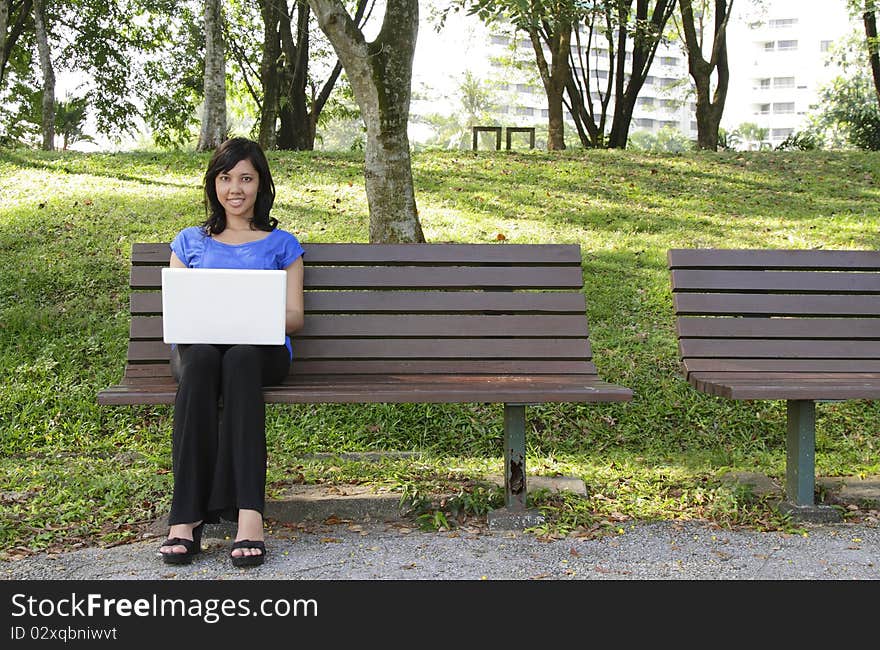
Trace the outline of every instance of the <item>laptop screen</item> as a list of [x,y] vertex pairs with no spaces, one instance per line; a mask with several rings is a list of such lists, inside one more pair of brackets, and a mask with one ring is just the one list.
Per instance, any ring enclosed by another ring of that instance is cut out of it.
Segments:
[[286,271],[280,270],[162,268],[163,339],[165,343],[189,344],[194,343],[278,345],[285,343]]

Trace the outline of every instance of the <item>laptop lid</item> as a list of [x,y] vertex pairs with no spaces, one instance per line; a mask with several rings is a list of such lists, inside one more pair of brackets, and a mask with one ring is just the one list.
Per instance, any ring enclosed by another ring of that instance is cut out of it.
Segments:
[[165,267],[162,271],[163,338],[165,343],[191,344],[196,343],[278,345],[285,343],[286,272],[281,270],[199,269]]

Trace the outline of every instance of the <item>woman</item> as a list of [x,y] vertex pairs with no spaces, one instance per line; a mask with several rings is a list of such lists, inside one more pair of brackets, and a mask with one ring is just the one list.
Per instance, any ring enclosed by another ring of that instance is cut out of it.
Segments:
[[278,228],[278,221],[269,215],[276,193],[266,157],[257,143],[240,137],[224,142],[214,153],[204,178],[207,219],[202,225],[184,228],[171,243],[170,267],[280,269],[287,271],[286,344],[275,346],[194,344],[174,346],[175,375],[179,382],[174,409],[173,456],[174,490],[169,518],[170,532],[159,550],[166,564],[185,564],[199,552],[203,525],[225,519],[237,522],[238,527],[230,558],[235,567],[262,565],[266,554],[262,516],[265,500],[266,461],[265,410],[261,387],[282,382],[288,372],[293,355],[289,335],[303,326],[303,248],[295,236]]

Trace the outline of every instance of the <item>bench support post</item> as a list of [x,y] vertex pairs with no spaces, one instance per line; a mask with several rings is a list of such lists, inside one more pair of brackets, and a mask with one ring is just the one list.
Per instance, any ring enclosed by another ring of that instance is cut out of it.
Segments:
[[794,519],[825,522],[841,520],[839,512],[831,506],[816,505],[814,496],[815,484],[815,402],[811,400],[801,400],[789,399],[787,403],[786,479],[785,491],[786,501],[779,507]]
[[504,404],[504,467],[505,507],[489,512],[488,519],[490,530],[520,530],[544,523],[544,518],[538,511],[526,509],[527,490],[525,460],[525,404]]

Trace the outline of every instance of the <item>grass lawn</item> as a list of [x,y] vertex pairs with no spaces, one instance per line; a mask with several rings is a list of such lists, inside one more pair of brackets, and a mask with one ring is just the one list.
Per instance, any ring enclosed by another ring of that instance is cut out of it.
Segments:
[[[634,401],[623,404],[529,406],[527,470],[533,474],[578,476],[586,482],[589,496],[536,494],[533,502],[549,516],[541,535],[592,534],[614,529],[629,519],[704,518],[721,524],[792,529],[763,499],[719,480],[728,471],[759,471],[781,480],[785,465],[785,402],[732,402],[699,394],[688,386],[679,372],[665,251],[673,247],[880,248],[880,156],[875,153],[784,152],[660,154],[579,150],[567,152],[430,152],[414,154],[413,168],[421,221],[428,241],[581,244],[594,355],[601,377],[634,389]],[[84,154],[0,151],[0,558],[84,544],[109,544],[135,539],[142,526],[168,511],[171,483],[171,406],[97,407],[95,393],[122,377],[127,339],[129,254],[132,242],[169,241],[179,229],[202,221],[201,181],[208,155],[185,153]],[[426,525],[453,526],[459,513],[481,514],[500,503],[502,494],[481,479],[501,472],[501,405],[272,405],[268,409],[270,495],[292,482],[380,483],[412,499]],[[367,241],[368,225],[361,155],[277,152],[269,154],[278,194],[274,216],[306,242]],[[816,472],[822,476],[880,475],[880,404],[856,401],[818,406]],[[420,452],[418,458],[390,456],[380,463],[343,460],[333,453],[384,450]],[[453,494],[441,504],[431,495]]]

